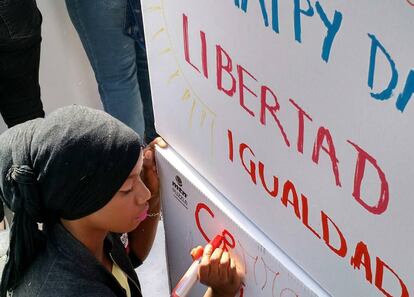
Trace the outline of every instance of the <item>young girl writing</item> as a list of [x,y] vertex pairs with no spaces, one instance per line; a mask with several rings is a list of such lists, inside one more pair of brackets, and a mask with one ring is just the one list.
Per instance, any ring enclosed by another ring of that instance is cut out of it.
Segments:
[[[148,255],[154,239],[160,213],[159,185],[154,158],[154,143],[142,150],[138,135],[124,124],[103,112],[79,106],[72,106],[57,110],[44,119],[37,119],[13,127],[0,136],[0,196],[4,202],[14,213],[7,261],[0,284],[0,297],[4,297],[11,291],[14,297],[38,296],[47,297],[107,297],[142,297],[140,284],[134,270]],[[235,266],[228,254],[218,249],[213,252],[211,246],[207,245],[202,260],[200,281],[209,286],[205,297],[234,297],[240,286],[240,279]],[[129,243],[127,248],[120,240],[121,233],[128,233]],[[42,223],[42,231],[37,223]]]

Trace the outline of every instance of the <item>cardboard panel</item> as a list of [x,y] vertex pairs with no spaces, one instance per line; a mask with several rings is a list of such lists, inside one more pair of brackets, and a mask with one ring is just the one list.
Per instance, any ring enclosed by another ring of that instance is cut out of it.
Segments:
[[[251,222],[232,205],[190,166],[171,149],[157,151],[157,164],[162,186],[162,196],[163,214],[166,238],[167,254],[170,285],[174,288],[192,262],[189,252],[193,247],[206,244],[217,234],[221,234],[225,237],[221,247],[229,251],[236,261],[238,267],[245,277],[244,281],[245,285],[238,296],[272,297],[315,296],[329,296],[316,283],[273,243]],[[201,297],[207,288],[199,284],[191,291],[190,296]]]

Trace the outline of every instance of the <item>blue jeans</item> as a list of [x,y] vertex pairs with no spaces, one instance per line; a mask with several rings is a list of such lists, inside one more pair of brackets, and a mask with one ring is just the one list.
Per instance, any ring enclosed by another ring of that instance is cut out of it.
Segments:
[[[126,19],[127,0],[66,0],[66,4],[71,19],[79,35],[95,74],[101,98],[105,111],[117,118],[132,128],[141,136],[146,136],[146,141],[151,140],[155,133],[150,88],[148,74],[148,69],[145,50],[132,39],[124,34]],[[145,122],[144,115],[150,118],[147,126]]]

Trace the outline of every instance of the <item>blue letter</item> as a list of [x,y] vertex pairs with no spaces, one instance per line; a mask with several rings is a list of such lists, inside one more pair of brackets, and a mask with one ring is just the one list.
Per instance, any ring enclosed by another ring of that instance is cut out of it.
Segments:
[[327,34],[324,40],[321,58],[326,62],[328,62],[329,56],[333,41],[341,25],[342,19],[342,14],[339,12],[335,10],[334,17],[332,23],[330,23],[324,11],[319,2],[318,0],[315,4],[316,8],[317,11],[320,17],[327,29]]
[[277,33],[279,33],[279,27],[278,10],[278,0],[272,0],[272,29]]
[[398,81],[398,74],[396,69],[395,64],[388,53],[378,40],[377,40],[375,36],[371,34],[367,34],[372,40],[371,51],[369,71],[368,80],[368,85],[372,90],[373,86],[374,77],[376,58],[377,48],[379,47],[387,59],[390,65],[392,73],[391,79],[387,88],[380,93],[370,93],[373,98],[379,100],[386,100],[390,98],[393,90],[396,86]]
[[302,13],[307,16],[312,16],[314,15],[314,11],[312,7],[309,0],[306,0],[308,4],[309,8],[305,11],[300,8],[300,0],[294,0],[294,24],[295,36],[295,40],[301,43],[301,21],[300,14]]
[[399,95],[397,99],[396,104],[397,109],[403,112],[414,91],[414,70],[410,70],[403,92]]
[[[265,26],[268,27],[269,25],[268,16],[266,8],[264,1],[265,0],[259,0],[261,8],[262,14],[264,21]],[[242,0],[241,7],[241,8],[244,12],[248,12],[247,11],[248,0]],[[239,7],[239,0],[235,0],[235,5]]]

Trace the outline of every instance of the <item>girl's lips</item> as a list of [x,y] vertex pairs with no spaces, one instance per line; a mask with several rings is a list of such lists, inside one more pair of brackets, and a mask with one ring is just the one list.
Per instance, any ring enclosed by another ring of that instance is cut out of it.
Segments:
[[140,213],[136,219],[140,221],[144,221],[147,218],[149,206],[150,205],[146,204],[145,209],[144,208],[143,212]]

